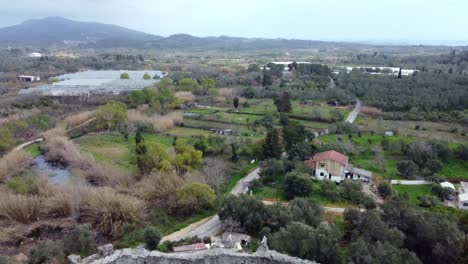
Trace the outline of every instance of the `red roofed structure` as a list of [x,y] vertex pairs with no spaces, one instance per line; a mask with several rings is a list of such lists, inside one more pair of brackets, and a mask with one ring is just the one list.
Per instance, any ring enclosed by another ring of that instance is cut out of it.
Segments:
[[335,161],[344,166],[347,166],[348,162],[348,157],[340,153],[333,150],[328,151],[315,154],[312,160],[314,162],[330,160]]
[[344,179],[349,160],[347,156],[333,150],[317,153],[312,159],[305,161],[311,169],[315,177],[320,180],[327,179],[337,182],[340,182]]
[[193,252],[197,251],[206,250],[207,248],[205,244],[201,242],[199,243],[188,245],[186,245],[175,247],[173,249],[174,252]]

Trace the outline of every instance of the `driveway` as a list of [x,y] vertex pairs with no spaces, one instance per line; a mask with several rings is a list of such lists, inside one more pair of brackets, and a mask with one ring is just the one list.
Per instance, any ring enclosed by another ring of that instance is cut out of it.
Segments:
[[354,108],[350,114],[348,116],[345,121],[345,122],[353,124],[359,114],[362,108],[362,104],[360,100],[356,100],[356,104]]
[[[196,236],[201,237],[209,237],[218,235],[221,231],[222,223],[218,215],[216,215],[201,220],[186,227],[174,233],[162,238],[162,241],[170,240],[175,241],[185,238]],[[233,189],[230,193],[237,196],[248,192],[248,187],[251,181],[261,178],[259,177],[260,168],[256,168],[245,177],[240,180]]]

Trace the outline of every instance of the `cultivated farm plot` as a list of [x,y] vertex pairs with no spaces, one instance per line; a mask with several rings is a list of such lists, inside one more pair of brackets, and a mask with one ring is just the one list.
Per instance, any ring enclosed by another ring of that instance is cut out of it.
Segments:
[[[405,121],[376,119],[359,116],[357,119],[355,124],[363,131],[374,131],[382,134],[386,131],[397,130],[400,135],[411,137],[415,137],[427,139],[447,141],[450,143],[455,143],[466,144],[468,141],[468,136],[462,136],[461,133],[468,128],[456,123],[440,122]],[[417,125],[420,129],[415,129]],[[455,130],[458,132],[453,132]]]

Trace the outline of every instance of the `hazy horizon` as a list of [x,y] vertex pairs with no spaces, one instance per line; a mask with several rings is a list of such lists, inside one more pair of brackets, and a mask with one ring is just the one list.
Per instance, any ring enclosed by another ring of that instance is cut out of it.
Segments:
[[5,27],[21,23],[25,20],[56,16],[79,21],[96,22],[118,25],[152,34],[166,36],[183,33],[201,37],[226,35],[236,37],[281,38],[315,40],[399,44],[468,45],[468,20],[464,19],[464,14],[468,7],[468,2],[460,0],[447,0],[443,1],[429,0],[383,0],[379,1],[363,0],[346,1],[332,0],[298,0],[278,1],[256,0],[218,1],[213,0],[189,1],[180,0],[162,1],[140,0],[136,1],[112,0],[40,0],[8,1],[0,0],[2,7],[0,11],[0,27]]

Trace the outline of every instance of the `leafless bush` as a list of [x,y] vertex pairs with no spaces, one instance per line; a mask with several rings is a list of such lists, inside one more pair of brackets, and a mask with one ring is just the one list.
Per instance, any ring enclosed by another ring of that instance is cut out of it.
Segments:
[[67,128],[75,127],[91,119],[94,115],[95,114],[94,111],[84,111],[82,112],[81,112],[71,115],[64,119],[63,123],[64,122]]
[[218,91],[219,96],[224,97],[225,97],[229,98],[234,96],[234,90],[231,88],[220,88]]
[[59,216],[68,217],[77,217],[79,212],[80,207],[80,203],[82,199],[83,195],[85,195],[87,190],[85,186],[80,184],[74,185],[69,185],[65,186],[61,186],[50,196],[44,201],[43,211],[46,215],[55,217]]
[[4,181],[8,177],[15,174],[19,170],[30,164],[32,160],[32,156],[28,153],[22,150],[14,150],[4,155],[0,160],[0,182]]
[[47,136],[45,142],[43,149],[44,149],[46,158],[50,161],[66,164],[77,163],[81,158],[81,154],[77,146],[73,145],[75,144],[67,138],[63,136]]
[[81,208],[81,218],[85,221],[93,223],[97,230],[105,234],[111,235],[115,238],[120,236],[122,228],[124,225],[132,223],[140,223],[144,220],[145,214],[145,206],[143,202],[131,196],[116,193],[115,191],[109,188],[96,188],[89,191],[83,198],[83,202]]
[[227,181],[228,177],[228,169],[227,165],[225,161],[219,158],[213,158],[209,157],[205,159],[205,165],[203,168],[203,172],[206,178],[207,183],[215,190],[218,190],[219,186]]
[[86,181],[98,186],[108,186],[117,187],[115,186],[124,187],[129,187],[133,184],[134,180],[132,176],[128,173],[124,171],[117,169],[110,165],[106,164],[96,164],[96,165],[87,170],[83,172],[83,176],[85,177]]
[[180,91],[178,92],[176,92],[175,95],[176,97],[181,99],[185,101],[183,102],[191,102],[195,100],[195,97],[192,92]]
[[62,126],[58,126],[45,132],[42,135],[46,141],[52,139],[56,137],[66,137],[66,129]]
[[42,199],[38,196],[27,196],[15,194],[8,192],[2,192],[0,195],[0,216],[8,219],[11,223],[18,222],[27,224],[39,220],[42,204]]
[[373,107],[369,107],[365,106],[361,109],[361,113],[372,117],[377,117],[382,115],[382,111],[380,109]]
[[160,133],[164,132],[173,127],[177,124],[181,123],[183,120],[183,116],[182,112],[172,112],[167,115],[161,116],[163,115],[154,114],[150,116],[146,115],[139,111],[135,110],[128,110],[128,121],[132,124],[144,124],[151,127],[153,130],[153,132]]
[[14,122],[16,121],[28,119],[32,117],[40,114],[40,110],[36,108],[34,108],[30,110],[22,110],[19,112],[18,112],[8,115],[8,117],[4,117],[0,118],[0,126],[4,125],[5,123]]
[[153,203],[158,203],[164,200],[168,200],[170,196],[174,196],[177,189],[181,187],[185,182],[174,170],[169,172],[163,172],[156,174],[151,174],[149,175],[137,184],[136,189],[138,196],[147,201]]

